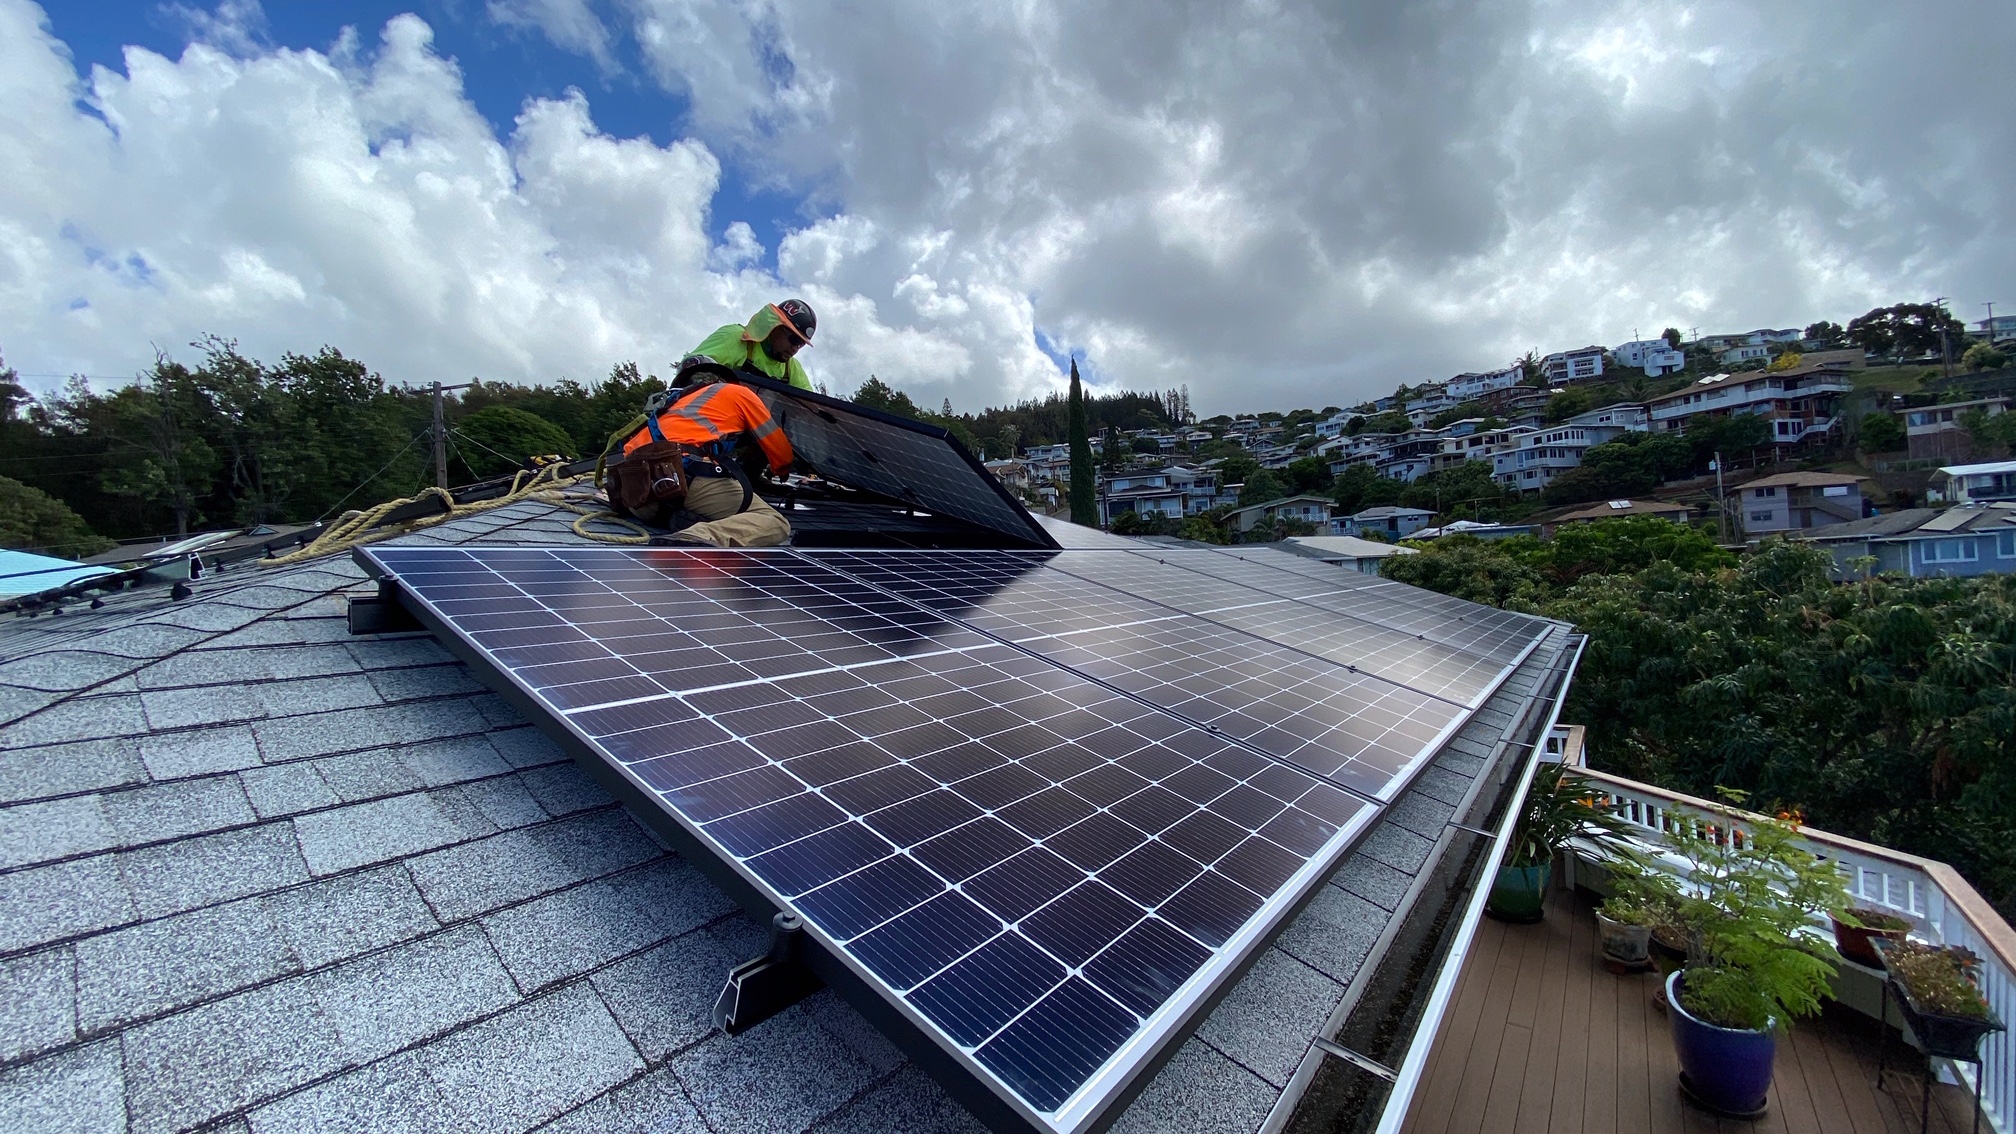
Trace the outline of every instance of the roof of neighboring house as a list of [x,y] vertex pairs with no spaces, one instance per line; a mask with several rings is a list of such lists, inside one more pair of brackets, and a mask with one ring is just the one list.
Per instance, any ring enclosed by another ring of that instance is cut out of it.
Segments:
[[1333,503],[1329,497],[1316,494],[1297,494],[1241,507],[1232,510],[1227,515],[1236,515],[1251,511],[1277,508],[1284,505],[1302,502],[1320,503],[1326,505]]
[[1431,517],[1435,514],[1432,510],[1394,506],[1374,506],[1352,514],[1349,518],[1357,521],[1385,519],[1399,517],[1422,516]]
[[1686,505],[1673,502],[1625,500],[1608,502],[1559,516],[1552,522],[1561,523],[1639,515],[1658,515],[1691,514],[1691,509]]
[[1802,536],[1814,542],[1825,542],[1930,538],[1960,534],[2007,530],[2016,526],[2016,502],[1996,502],[1988,505],[1960,506],[1942,509],[1914,508],[1852,522],[1811,530],[1812,534]]
[[1991,462],[1956,466],[1940,467],[1935,471],[1950,476],[1966,476],[2005,473],[2016,473],[2016,459],[2011,461]]
[[1746,489],[1761,487],[1827,487],[1853,485],[1870,479],[1862,476],[1814,471],[1793,471],[1769,476],[1745,482],[1739,487]]
[[1717,387],[1728,381],[1733,375],[1721,374],[1708,376],[1672,391],[1646,399],[1645,405],[1650,406],[1675,400],[1700,391],[1703,387]]
[[[424,631],[350,635],[346,600],[375,592],[348,556],[278,567],[236,566],[203,575],[179,603],[161,586],[106,594],[103,607],[0,623],[0,1019],[0,1112],[11,1129],[455,1129],[982,1132],[963,1108],[834,992],[825,990],[737,1037],[714,1029],[710,1010],[730,966],[764,951],[765,929],[647,830],[519,713]],[[1448,823],[1469,821],[1472,785],[1496,785],[1526,753],[1525,720],[1545,717],[1575,639],[1556,626],[1442,749],[1116,1120],[1114,1132],[1252,1131],[1301,1099],[1331,1028],[1359,971],[1380,956],[1389,926],[1415,911],[1416,876],[1437,868]],[[579,545],[571,510],[526,500],[400,537],[420,545]],[[1144,546],[1080,528],[1085,540]]]
[[1295,546],[1283,550],[1307,549],[1327,558],[1342,557],[1357,559],[1380,558],[1418,553],[1416,549],[1350,536],[1296,536],[1284,541]]
[[21,551],[0,549],[0,595],[14,595],[31,594],[50,589],[81,579],[114,573],[111,568],[87,565],[70,560]]

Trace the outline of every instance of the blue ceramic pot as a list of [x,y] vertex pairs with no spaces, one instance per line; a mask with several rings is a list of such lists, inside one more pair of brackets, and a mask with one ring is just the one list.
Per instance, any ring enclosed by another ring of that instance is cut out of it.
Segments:
[[1679,992],[1685,976],[1684,969],[1668,977],[1666,991],[1672,1033],[1687,1093],[1706,1107],[1729,1115],[1750,1116],[1763,1113],[1772,1079],[1776,1036],[1770,1028],[1759,1031],[1723,1028],[1693,1017],[1681,1007]]
[[1543,919],[1545,898],[1551,875],[1551,862],[1525,867],[1504,866],[1499,868],[1487,903],[1488,912],[1503,920],[1518,922],[1537,922]]

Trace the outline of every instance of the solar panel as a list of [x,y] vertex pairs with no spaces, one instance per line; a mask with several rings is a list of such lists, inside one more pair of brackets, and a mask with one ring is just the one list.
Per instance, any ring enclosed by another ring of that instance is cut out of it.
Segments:
[[944,429],[775,382],[753,378],[749,380],[791,441],[797,454],[822,475],[840,483],[886,496],[933,514],[952,517],[999,533],[1023,545],[1046,548],[1058,546],[1050,535],[1004,487]]
[[[1077,1132],[1095,1126],[1331,868],[1377,813],[1375,806],[1280,760],[1002,640],[994,621],[986,632],[799,553],[602,548],[377,548],[359,549],[360,560],[395,579],[426,622],[637,792],[684,841],[775,907],[801,913],[814,940],[989,1097],[1036,1129]],[[1052,572],[1111,602],[1058,623],[1085,627],[1071,657],[1086,666],[1099,658],[1099,623],[1139,600]],[[921,573],[972,558],[971,554],[905,553]],[[1451,714],[1455,707],[1369,677],[1353,678]],[[1429,730],[1417,742],[1412,761],[1439,738]]]

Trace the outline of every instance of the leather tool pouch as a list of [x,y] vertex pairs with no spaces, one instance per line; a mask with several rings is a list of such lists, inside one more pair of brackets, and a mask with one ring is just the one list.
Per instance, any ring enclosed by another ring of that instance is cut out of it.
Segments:
[[688,491],[688,478],[685,468],[685,459],[698,455],[691,447],[672,441],[653,441],[628,453],[611,471],[615,480],[615,491],[611,496],[629,513],[655,503],[664,503],[668,511],[682,506]]

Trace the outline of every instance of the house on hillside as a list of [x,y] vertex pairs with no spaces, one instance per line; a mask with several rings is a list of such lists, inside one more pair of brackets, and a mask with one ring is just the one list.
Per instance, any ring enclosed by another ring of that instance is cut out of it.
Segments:
[[1558,386],[1599,377],[1603,373],[1605,348],[1599,345],[1590,346],[1549,354],[1541,361],[1541,370],[1549,385]]
[[1395,506],[1379,506],[1365,509],[1336,521],[1336,534],[1359,537],[1376,534],[1390,540],[1405,538],[1426,527],[1433,521],[1434,513],[1430,510]]
[[1740,488],[1742,531],[1752,540],[1766,534],[1800,531],[1862,520],[1867,511],[1860,487],[1867,478],[1852,475],[1811,471],[1797,471],[1772,475],[1746,483]]
[[[1980,505],[1911,509],[1828,528],[1805,538],[1834,555],[1836,578],[1860,578],[1865,572],[1906,574],[1912,577],[1963,576],[2016,573],[2016,501],[1999,501]],[[1874,564],[1857,564],[1866,558]]]
[[1328,497],[1311,494],[1304,494],[1280,498],[1232,510],[1227,516],[1235,531],[1244,533],[1277,518],[1288,518],[1308,523],[1319,532],[1326,530],[1329,524],[1332,501]]
[[1489,372],[1460,374],[1449,380],[1446,386],[1447,393],[1458,404],[1479,399],[1489,393],[1517,386],[1523,375],[1523,369],[1516,364],[1506,368]]
[[1389,543],[1343,535],[1322,535],[1318,536],[1293,536],[1282,542],[1282,550],[1344,567],[1365,574],[1377,575],[1381,563],[1391,557],[1418,554],[1416,549],[1397,546]]
[[1632,516],[1655,516],[1679,524],[1686,524],[1692,519],[1692,510],[1685,505],[1673,502],[1622,499],[1610,501],[1568,513],[1557,518],[1547,525],[1547,535],[1562,525]]
[[2013,399],[2005,395],[1939,405],[1910,410],[1905,415],[1908,458],[1915,460],[1940,460],[1963,459],[1973,454],[1973,441],[1962,420],[1971,412],[1978,411],[1991,418],[2010,411]]
[[1996,502],[2016,500],[2016,461],[1994,462],[1944,467],[1937,470],[1932,478],[1929,493],[1932,499],[1951,504],[1963,504],[1990,501]]
[[1714,375],[1647,401],[1651,428],[1655,432],[1684,431],[1688,420],[1699,415],[1756,414],[1766,418],[1770,443],[1777,446],[1794,446],[1807,439],[1828,434],[1838,426],[1837,405],[1841,396],[1851,391],[1852,385],[1843,369],[1825,368],[1802,374],[1770,374],[1759,372]]
[[1580,465],[1584,454],[1589,447],[1613,440],[1629,430],[1623,425],[1564,425],[1521,435],[1493,455],[1493,477],[1504,488],[1523,493],[1539,492],[1561,474]]
[[1685,368],[1685,353],[1673,347],[1662,338],[1650,340],[1637,340],[1619,345],[1612,353],[1619,365],[1640,368],[1647,376],[1659,377]]

